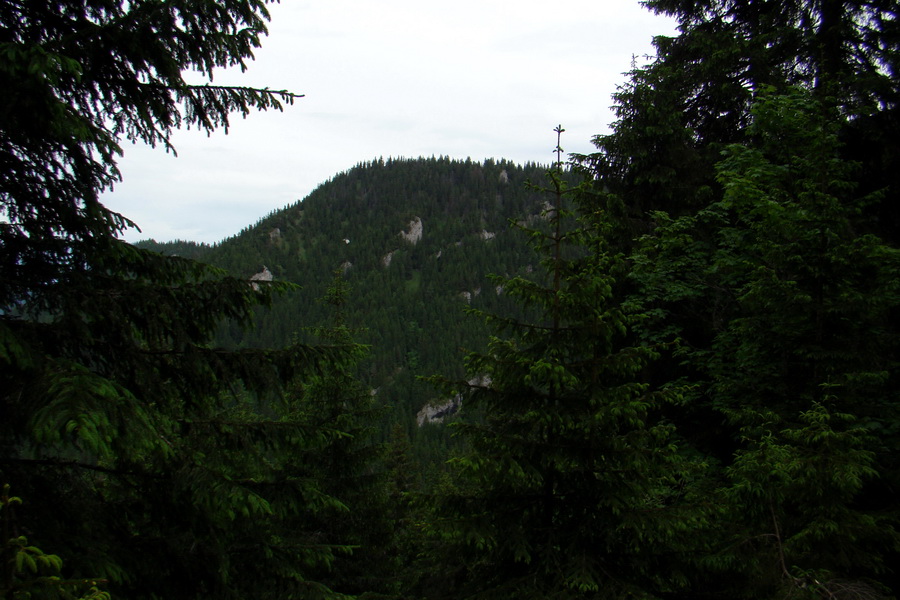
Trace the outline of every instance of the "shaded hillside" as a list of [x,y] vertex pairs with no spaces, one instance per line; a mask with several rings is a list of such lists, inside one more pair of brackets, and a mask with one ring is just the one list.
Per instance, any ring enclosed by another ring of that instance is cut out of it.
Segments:
[[541,183],[545,168],[537,165],[518,166],[507,162],[478,162],[433,158],[428,159],[372,161],[337,175],[300,202],[273,213],[238,235],[210,248],[186,243],[154,244],[153,248],[199,258],[247,278],[267,268],[276,280],[292,281],[303,287],[260,315],[253,331],[224,330],[220,342],[235,346],[278,346],[295,337],[308,338],[308,328],[328,323],[328,311],[319,300],[338,268],[352,288],[345,315],[349,326],[361,329],[359,340],[372,346],[372,352],[361,376],[390,408],[391,421],[402,421],[412,428],[418,410],[434,396],[432,388],[416,381],[416,375],[444,374],[450,376],[462,375],[462,349],[476,349],[486,342],[487,331],[480,320],[463,315],[466,306],[509,312],[504,296],[488,276],[493,273],[509,275],[530,269],[536,261],[522,234],[510,225],[510,220],[535,219],[547,198],[526,186],[526,181]]

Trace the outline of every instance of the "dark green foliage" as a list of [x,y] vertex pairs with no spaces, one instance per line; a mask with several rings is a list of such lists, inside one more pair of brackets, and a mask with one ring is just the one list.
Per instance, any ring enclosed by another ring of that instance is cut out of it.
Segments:
[[[815,90],[817,97],[837,107],[845,120],[840,136],[853,141],[855,154],[866,157],[862,192],[873,191],[889,183],[897,189],[897,174],[885,162],[897,156],[896,132],[898,40],[894,0],[844,2],[839,0],[762,2],[653,0],[647,3],[650,8],[678,18],[680,36],[656,38],[657,56],[648,66],[637,67],[615,96],[617,119],[613,133],[594,138],[599,151],[588,160],[607,188],[623,199],[639,233],[646,231],[647,211],[663,210],[677,216],[709,204],[719,191],[714,168],[725,145],[741,141],[742,133],[750,123],[750,110],[756,94],[771,87],[784,91],[790,85]],[[886,228],[897,231],[897,211],[882,203],[876,210]]]
[[656,40],[660,55],[646,67],[636,68],[617,96],[619,120],[613,133],[596,139],[600,152],[582,160],[609,193],[602,204],[627,220],[628,229],[612,241],[633,260],[628,301],[649,317],[635,330],[647,343],[677,343],[676,351],[659,362],[652,379],[682,384],[687,392],[684,403],[668,413],[685,446],[713,466],[705,486],[718,509],[716,530],[700,529],[709,549],[697,555],[688,586],[699,595],[756,598],[808,597],[877,598],[896,593],[897,531],[897,347],[898,271],[896,199],[900,188],[889,157],[896,157],[896,2],[682,2],[650,1],[648,5],[680,19],[680,36]]
[[774,535],[783,575],[811,574],[828,591],[836,579],[881,578],[890,562],[884,552],[899,542],[895,519],[887,515],[894,500],[879,498],[869,486],[878,476],[894,478],[895,461],[886,450],[897,446],[896,337],[885,328],[900,305],[898,282],[900,254],[873,234],[856,233],[859,214],[879,197],[859,197],[852,181],[854,166],[839,158],[835,116],[803,93],[760,99],[749,132],[756,144],[729,148],[718,168],[724,199],[697,216],[717,215],[717,247],[709,263],[708,284],[730,292],[729,320],[714,337],[713,353],[704,360],[711,378],[710,399],[741,432],[741,444],[729,473],[744,517],[755,514],[745,508],[759,503],[755,526]]
[[303,414],[305,424],[312,430],[335,430],[335,435],[328,437],[323,445],[314,447],[292,459],[307,466],[322,492],[340,501],[288,528],[315,529],[317,537],[323,540],[340,540],[346,549],[317,576],[332,589],[350,595],[397,593],[399,581],[395,575],[401,568],[393,555],[395,526],[390,514],[394,509],[389,503],[387,475],[383,466],[383,448],[374,442],[384,412],[370,391],[355,378],[356,364],[366,354],[366,349],[352,342],[357,333],[346,326],[344,311],[351,292],[341,272],[337,271],[322,301],[334,312],[329,326],[315,328],[314,334],[323,342],[352,348],[352,353],[341,360],[328,362],[321,371],[300,381],[287,394],[290,404]]
[[7,223],[0,232],[3,255],[0,277],[4,282],[2,306],[28,298],[31,292],[30,281],[46,281],[79,264],[79,252],[86,252],[95,237],[99,242],[121,230],[128,221],[99,204],[98,195],[119,176],[114,163],[122,139],[166,145],[173,129],[183,125],[209,130],[227,126],[233,110],[246,115],[253,109],[281,108],[281,102],[292,102],[296,95],[284,92],[187,84],[182,73],[193,68],[211,76],[214,67],[243,65],[265,32],[266,9],[264,0],[237,0],[226,2],[117,3],[101,1],[61,0],[42,4],[6,2],[0,10],[0,23],[4,32],[0,42],[0,84],[5,92],[0,119],[0,186]]
[[[749,91],[757,91],[766,85],[804,84],[829,97],[835,98],[854,115],[866,114],[873,109],[897,106],[896,84],[898,45],[895,4],[889,0],[821,0],[813,2],[794,0],[766,3],[749,3],[732,0],[693,1],[675,0],[651,0],[646,3],[651,9],[678,17],[683,34],[664,50],[689,70],[687,76],[704,86],[692,92],[698,107],[714,96],[741,98],[732,88],[721,89],[718,84],[726,79]],[[700,38],[725,42],[709,61],[690,61],[701,56],[690,52]],[[717,113],[708,113],[705,118],[717,118]]]
[[[243,65],[265,31],[266,3],[256,0],[217,2],[61,2],[4,4],[0,10],[0,84],[4,89],[0,122],[0,257],[0,479],[29,502],[9,526],[23,533],[3,537],[16,556],[64,556],[64,579],[103,578],[114,595],[135,598],[321,597],[334,595],[316,576],[349,545],[310,526],[317,517],[344,506],[325,486],[314,459],[330,455],[345,423],[311,419],[309,409],[284,400],[284,385],[317,377],[345,361],[353,346],[345,343],[318,347],[295,344],[280,349],[225,351],[210,344],[221,321],[249,324],[256,309],[294,287],[283,282],[254,284],[184,258],[169,258],[125,244],[116,237],[129,222],[100,204],[98,195],[118,177],[114,160],[124,139],[168,146],[172,129],[184,125],[210,130],[227,126],[230,113],[280,107],[297,96],[284,92],[187,84],[181,73],[194,69],[211,76],[213,67]],[[25,532],[39,542],[46,555],[17,542]]]
[[49,598],[64,600],[110,600],[110,595],[99,588],[107,582],[94,579],[73,580],[60,577],[63,562],[59,556],[44,553],[40,548],[29,543],[28,538],[17,530],[14,512],[22,506],[22,498],[10,495],[10,485],[4,483],[0,497],[0,533],[4,544],[0,552],[0,563],[3,567],[0,577],[0,597],[12,600],[35,598]]
[[[220,332],[221,342],[238,347],[262,347],[283,344],[298,336],[300,340],[310,341],[309,325],[328,321],[327,307],[315,299],[322,297],[335,269],[342,269],[344,279],[353,289],[342,310],[347,327],[361,329],[357,338],[371,347],[371,353],[359,362],[359,376],[377,392],[378,401],[391,407],[385,422],[414,423],[416,413],[435,396],[433,388],[417,380],[418,376],[439,373],[459,377],[463,371],[460,349],[482,349],[488,330],[481,322],[459,318],[463,307],[470,306],[511,313],[516,307],[489,277],[492,272],[514,277],[537,265],[537,256],[510,227],[509,220],[525,222],[537,218],[545,198],[524,185],[527,180],[541,178],[542,167],[491,161],[477,162],[435,158],[429,159],[372,161],[335,176],[297,204],[276,212],[239,234],[210,248],[193,248],[182,243],[155,245],[144,241],[137,245],[182,255],[203,249],[202,259],[245,278],[268,267],[277,281],[297,282],[302,288],[274,302],[270,309],[259,312],[252,331],[232,326]],[[442,461],[448,440],[442,433],[411,432],[417,439],[414,452],[426,462]],[[422,238],[414,244],[400,237],[418,217],[422,224]],[[380,435],[386,440],[390,427],[386,423]]]
[[[98,195],[118,177],[114,161],[124,140],[167,144],[175,126],[227,127],[229,113],[279,107],[294,94],[185,83],[183,71],[244,64],[265,28],[265,1],[90,2],[7,3],[0,7],[0,83],[5,92],[0,113],[0,285],[0,480],[28,501],[26,510],[3,488],[3,596],[77,597],[204,598],[428,597],[858,599],[893,598],[900,555],[897,368],[900,291],[896,1],[759,2],[650,0],[647,6],[679,18],[680,35],[656,40],[660,56],[635,70],[616,96],[618,123],[579,164],[584,184],[557,159],[546,190],[521,185],[542,171],[535,165],[431,159],[374,161],[342,173],[303,200],[212,248],[187,242],[128,246],[116,237],[129,222],[101,206]],[[465,379],[452,442],[440,425],[416,427],[413,415],[437,394],[417,376],[436,372]],[[247,281],[266,266],[276,281]],[[485,318],[460,323],[462,306]],[[404,239],[421,222],[422,239]],[[458,348],[470,350],[464,372]]]
[[144,240],[134,245],[140,248],[152,251],[169,256],[175,256],[206,262],[204,259],[209,253],[211,246],[207,244],[181,240],[160,243],[152,240]]
[[206,345],[218,322],[225,318],[245,319],[283,283],[253,289],[246,281],[226,277],[207,267],[182,259],[166,258],[111,240],[107,251],[91,263],[91,269],[55,282],[7,315],[3,324],[2,475],[35,505],[21,526],[35,532],[49,550],[67,557],[66,566],[72,573],[107,578],[115,590],[136,597],[213,595],[224,598],[250,588],[260,596],[283,597],[295,590],[321,589],[301,575],[306,565],[331,560],[333,544],[298,526],[289,526],[340,503],[322,489],[314,471],[294,458],[327,451],[330,439],[343,435],[338,424],[311,423],[296,414],[297,408],[276,404],[277,385],[339,360],[343,350],[297,346],[284,350],[226,352]]
[[543,213],[547,224],[528,231],[532,243],[543,257],[542,268],[534,277],[502,278],[505,293],[519,300],[531,318],[525,321],[490,315],[486,317],[504,337],[492,337],[487,353],[469,355],[466,367],[474,380],[466,386],[464,405],[468,420],[456,425],[471,450],[455,460],[459,481],[439,502],[434,526],[463,568],[453,589],[435,597],[639,597],[680,587],[669,553],[684,545],[681,535],[699,515],[684,510],[680,490],[689,469],[663,416],[665,407],[678,399],[678,391],[652,388],[643,377],[659,350],[636,342],[630,328],[644,316],[624,305],[621,284],[629,267],[623,256],[608,250],[606,217],[598,214],[577,224],[569,207],[575,202],[590,206],[584,186],[567,187],[560,167],[548,173],[555,202]]

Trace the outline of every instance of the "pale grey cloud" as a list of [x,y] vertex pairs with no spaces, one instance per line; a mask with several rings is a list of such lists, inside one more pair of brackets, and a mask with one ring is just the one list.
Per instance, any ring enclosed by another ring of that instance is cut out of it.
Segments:
[[534,1],[466,0],[438,3],[415,0],[386,0],[376,3],[353,0],[308,1],[284,0],[271,8],[270,34],[247,73],[225,72],[215,75],[218,83],[289,89],[307,95],[282,113],[270,112],[235,120],[228,135],[179,132],[174,138],[178,159],[159,150],[128,146],[121,166],[125,180],[104,198],[109,206],[138,222],[144,233],[130,232],[126,239],[190,239],[209,242],[221,241],[274,210],[299,200],[332,175],[374,158],[444,155],[456,158],[507,158],[519,162],[552,160],[553,127],[560,122],[567,130],[562,146],[569,152],[589,152],[591,136],[604,131],[613,120],[610,97],[631,67],[632,57],[651,53],[651,36],[672,33],[674,24],[643,9],[636,0],[561,0],[553,4]]

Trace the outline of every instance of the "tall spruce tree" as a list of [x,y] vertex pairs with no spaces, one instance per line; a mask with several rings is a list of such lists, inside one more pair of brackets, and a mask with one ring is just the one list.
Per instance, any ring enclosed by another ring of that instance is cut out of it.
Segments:
[[[865,193],[889,186],[896,192],[900,185],[893,163],[898,154],[898,104],[897,67],[900,54],[896,19],[897,1],[791,0],[772,2],[650,0],[647,7],[678,19],[679,36],[655,38],[657,55],[647,66],[637,66],[615,96],[617,119],[613,133],[594,138],[599,151],[587,158],[609,190],[627,199],[628,216],[635,220],[634,230],[641,233],[647,230],[647,212],[659,209],[678,216],[701,208],[718,193],[714,167],[725,145],[742,141],[742,133],[750,123],[750,110],[758,90],[794,86],[814,90],[819,99],[838,108],[844,122],[840,136],[846,144],[844,152],[853,152],[864,165],[859,177]],[[880,203],[868,208],[879,217],[883,233],[897,234],[899,220],[893,203]]]
[[[0,85],[5,90],[0,105],[0,363],[0,479],[26,500],[7,529],[16,540],[28,535],[49,554],[63,556],[63,578],[104,578],[115,595],[142,598],[314,597],[331,593],[308,575],[333,557],[336,545],[298,524],[307,515],[339,505],[308,467],[294,460],[339,434],[333,426],[314,427],[279,402],[279,386],[343,354],[342,349],[296,346],[280,350],[226,352],[208,345],[222,320],[249,322],[255,308],[291,287],[281,283],[250,283],[189,260],[165,257],[127,245],[116,237],[131,222],[101,205],[99,195],[119,177],[115,162],[123,140],[167,146],[175,127],[227,128],[230,114],[280,107],[298,96],[287,92],[187,83],[183,74],[193,69],[211,78],[215,67],[245,66],[264,31],[268,15],[265,0],[108,2],[103,0],[61,0],[44,3],[4,2],[0,8]],[[19,554],[4,538],[3,564]]]
[[[710,346],[685,350],[680,375],[694,381],[695,404],[707,406],[726,426],[697,437],[694,442],[723,463],[729,484],[721,489],[726,539],[720,540],[719,569],[730,557],[747,578],[732,576],[730,594],[761,597],[802,586],[826,595],[836,586],[867,593],[892,581],[887,566],[893,562],[897,538],[893,493],[898,476],[892,449],[897,447],[896,336],[892,324],[898,304],[898,252],[876,235],[859,233],[859,214],[878,197],[860,196],[851,178],[857,167],[838,156],[838,119],[805,91],[795,90],[791,94],[762,96],[754,109],[747,143],[731,145],[717,168],[724,196],[695,215],[675,218],[656,212],[657,230],[640,241],[633,278],[642,284],[642,303],[659,307],[692,300],[717,298],[702,326],[714,332]],[[686,323],[669,315],[669,326]]]
[[305,465],[323,493],[338,500],[317,513],[306,514],[292,526],[302,529],[313,529],[323,541],[338,541],[343,545],[332,561],[322,564],[317,576],[332,589],[350,596],[371,594],[387,596],[398,591],[399,579],[395,576],[401,565],[392,557],[396,524],[389,519],[388,480],[383,464],[383,447],[375,442],[386,411],[370,390],[356,378],[358,362],[366,353],[367,348],[353,342],[359,331],[347,326],[344,313],[350,292],[342,270],[338,268],[322,301],[333,313],[329,325],[315,328],[312,333],[323,342],[352,350],[344,359],[329,362],[318,372],[302,379],[287,392],[286,399],[304,418],[305,424],[312,430],[326,430],[334,433],[322,438],[322,444],[308,448],[303,455],[292,460]]
[[453,460],[459,477],[455,488],[441,498],[435,524],[462,570],[456,573],[458,587],[445,592],[452,597],[540,598],[639,597],[676,590],[681,582],[671,552],[685,541],[679,537],[697,516],[683,510],[687,462],[679,453],[673,430],[664,420],[664,407],[678,398],[677,390],[653,389],[643,378],[658,350],[636,342],[630,327],[644,316],[622,304],[621,284],[629,267],[624,257],[608,248],[604,215],[591,214],[592,220],[576,220],[577,207],[587,208],[584,186],[568,187],[560,160],[548,174],[551,198],[541,220],[525,232],[543,257],[541,269],[531,278],[498,279],[504,293],[516,297],[533,319],[519,320],[496,315],[484,315],[499,331],[490,341],[487,353],[467,356],[469,375],[474,378],[466,387],[463,405],[467,418],[457,426],[471,451]]
[[686,2],[658,0],[646,4],[680,19],[680,35],[656,40],[659,54],[648,66],[636,68],[617,96],[619,120],[612,134],[596,137],[599,152],[584,159],[630,226],[614,243],[632,258],[633,301],[652,317],[641,325],[640,334],[655,342],[680,340],[679,352],[658,365],[657,378],[685,383],[693,393],[672,417],[690,446],[721,467],[719,491],[709,494],[725,510],[719,517],[721,537],[712,532],[711,550],[699,564],[696,594],[771,598],[805,594],[815,597],[862,598],[897,593],[891,566],[897,560],[896,366],[897,171],[889,165],[897,154],[896,2]]

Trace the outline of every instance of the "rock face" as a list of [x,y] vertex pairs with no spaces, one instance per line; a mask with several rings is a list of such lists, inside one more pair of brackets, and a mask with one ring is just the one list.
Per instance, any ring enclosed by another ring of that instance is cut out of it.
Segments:
[[426,424],[437,424],[442,422],[445,418],[458,412],[462,402],[462,394],[457,394],[456,396],[442,403],[435,405],[427,405],[420,410],[416,417],[418,427],[421,427]]
[[[445,418],[452,416],[458,412],[462,405],[462,394],[457,394],[453,398],[437,404],[429,404],[423,407],[417,414],[416,418],[418,427],[421,427],[426,424],[439,424],[443,422]],[[486,387],[491,385],[491,379],[487,376],[484,375],[468,380],[468,385]]]
[[473,298],[478,297],[481,293],[481,287],[475,289],[472,291],[464,291],[460,292],[460,297],[462,297],[466,302],[470,304]]
[[256,273],[250,277],[251,285],[255,291],[259,289],[259,285],[256,283],[251,283],[257,281],[263,281],[268,282],[273,281],[273,275],[265,265],[261,272]]
[[401,231],[399,235],[406,241],[415,245],[417,243],[422,239],[423,231],[423,224],[420,217],[416,217],[408,224],[408,231]]

